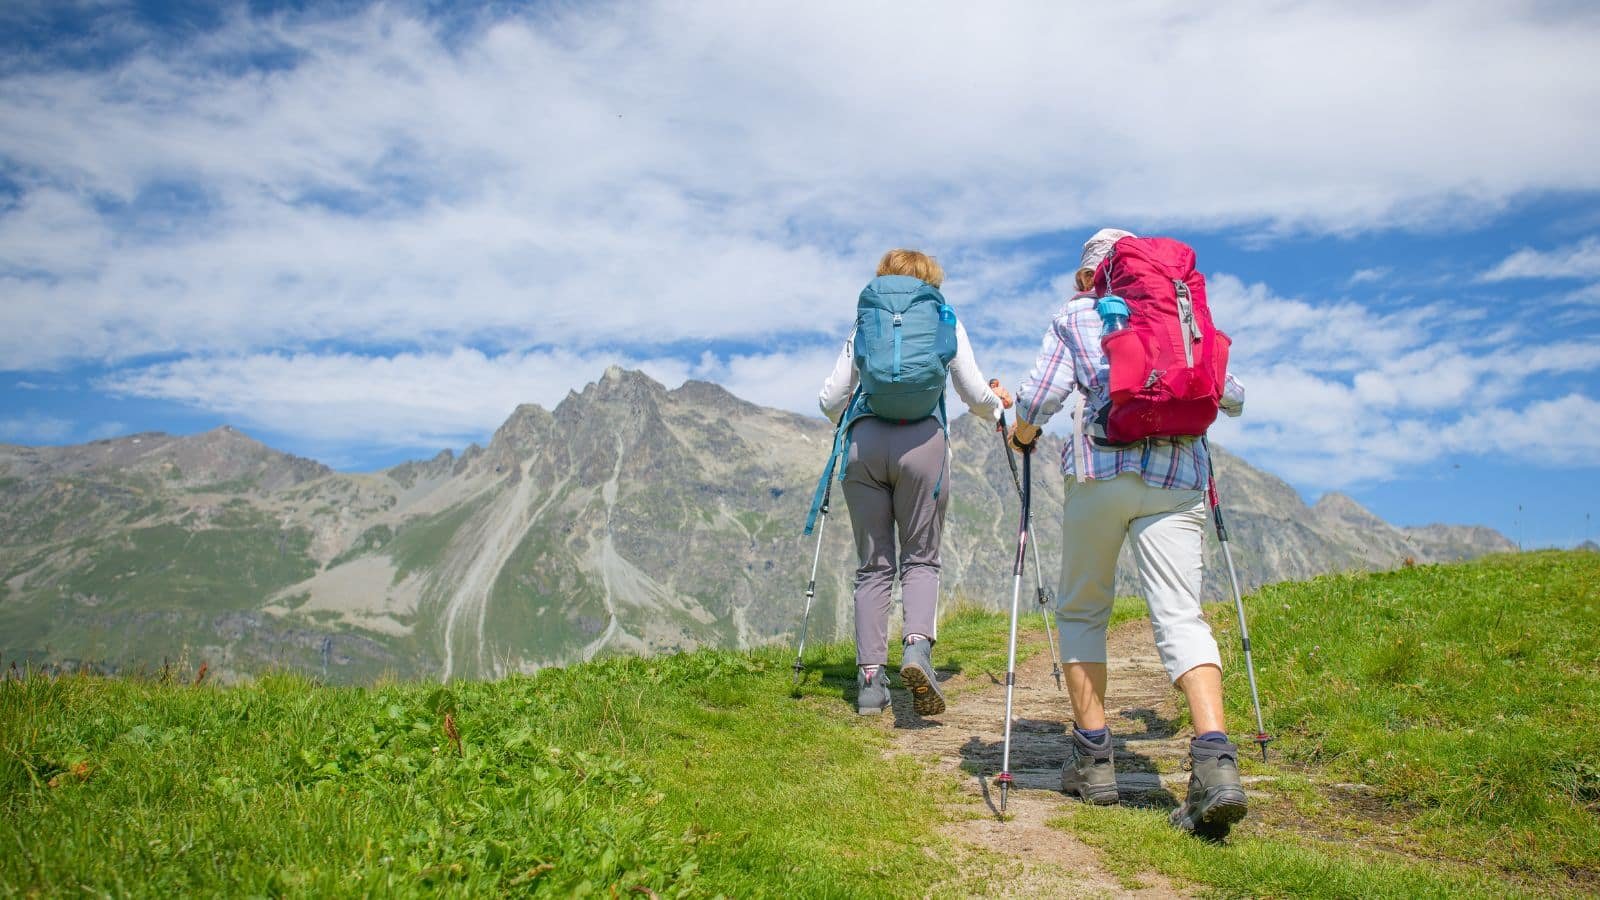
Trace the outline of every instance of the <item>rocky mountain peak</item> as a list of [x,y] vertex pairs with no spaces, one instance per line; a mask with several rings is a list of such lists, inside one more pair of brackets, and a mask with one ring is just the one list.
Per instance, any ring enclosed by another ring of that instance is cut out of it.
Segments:
[[714,409],[725,414],[734,412],[745,414],[761,412],[761,407],[739,398],[720,385],[710,382],[698,380],[688,380],[680,387],[671,391],[666,395],[675,402],[693,406]]
[[486,451],[487,456],[498,470],[503,471],[514,469],[517,461],[526,458],[541,446],[549,442],[555,426],[555,416],[549,411],[537,405],[524,403],[519,405],[494,434]]
[[385,474],[395,482],[406,488],[412,488],[419,480],[432,480],[449,476],[452,472],[455,461],[455,453],[449,448],[442,450],[429,460],[413,460],[402,463],[385,470]]
[[555,409],[554,418],[564,425],[575,425],[596,418],[615,423],[633,421],[643,418],[660,418],[662,404],[667,400],[667,391],[663,385],[641,372],[610,366],[598,381],[587,384],[581,392],[571,392]]
[[1387,527],[1383,520],[1348,495],[1337,492],[1330,492],[1323,495],[1313,507],[1313,513],[1326,520],[1372,528]]
[[167,478],[174,477],[189,483],[246,481],[266,490],[278,490],[331,474],[332,469],[313,460],[278,451],[231,426],[224,425],[199,434],[173,439],[141,459],[141,468],[159,467]]

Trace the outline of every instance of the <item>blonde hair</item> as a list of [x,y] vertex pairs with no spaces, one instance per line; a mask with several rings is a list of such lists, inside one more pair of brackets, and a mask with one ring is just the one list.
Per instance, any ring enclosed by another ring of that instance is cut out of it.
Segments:
[[884,254],[877,268],[876,274],[880,276],[891,275],[903,275],[915,277],[935,287],[940,287],[944,277],[944,271],[935,258],[919,251],[906,249],[893,249]]

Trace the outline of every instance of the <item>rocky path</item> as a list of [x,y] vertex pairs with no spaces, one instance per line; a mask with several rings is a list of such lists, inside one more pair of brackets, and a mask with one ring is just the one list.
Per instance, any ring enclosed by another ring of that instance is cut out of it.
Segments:
[[[895,691],[893,729],[895,754],[907,754],[959,778],[964,797],[944,829],[959,845],[991,851],[1015,862],[1015,872],[994,887],[999,896],[1087,896],[1177,897],[1186,895],[1158,874],[1144,873],[1136,880],[1146,886],[1132,891],[1101,863],[1099,851],[1046,823],[1060,816],[1071,801],[1059,792],[1059,771],[1065,755],[1066,729],[1071,723],[1070,702],[1051,677],[1049,655],[1042,648],[1017,671],[1011,761],[1014,780],[1005,822],[998,815],[999,795],[992,778],[1000,771],[1004,671],[967,671],[942,682],[950,705],[944,715],[921,720],[912,713],[908,695]],[[1171,809],[1182,795],[1187,776],[1181,769],[1191,734],[1175,729],[1177,693],[1170,686],[1156,656],[1148,624],[1141,619],[1115,628],[1109,637],[1109,678],[1107,708],[1117,751],[1118,780],[1124,805]]]

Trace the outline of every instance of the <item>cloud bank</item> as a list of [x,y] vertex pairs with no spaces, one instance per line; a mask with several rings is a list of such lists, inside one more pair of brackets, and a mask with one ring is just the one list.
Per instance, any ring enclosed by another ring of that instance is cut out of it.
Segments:
[[[612,362],[636,365],[666,381],[708,376],[757,401],[810,411],[815,387],[850,320],[849,303],[881,250],[897,244],[938,248],[970,326],[998,336],[982,348],[1006,372],[1025,371],[1058,273],[1081,232],[1111,219],[1136,229],[1238,231],[1262,238],[1467,226],[1530,194],[1600,190],[1600,82],[1587,76],[1600,26],[1594,14],[1547,4],[1129,4],[1078,9],[1051,3],[921,4],[916,12],[865,4],[747,5],[650,2],[542,7],[451,22],[391,3],[339,15],[226,13],[216,28],[178,36],[144,29],[124,6],[108,4],[85,40],[115,43],[102,64],[84,64],[84,52],[23,54],[0,75],[0,368],[24,372],[107,366],[104,390],[184,403],[287,434],[403,445],[458,444],[491,430],[517,401],[552,402]],[[1291,301],[1235,280],[1219,291],[1277,305],[1263,326],[1241,328],[1263,383],[1237,444],[1297,448],[1294,435],[1318,434],[1322,450],[1297,452],[1307,478],[1381,477],[1417,460],[1417,442],[1372,454],[1373,438],[1461,423],[1483,396],[1505,403],[1515,388],[1487,376],[1514,341],[1436,345],[1432,314],[1383,315],[1333,298]],[[1519,251],[1483,278],[1595,276],[1592,238],[1562,251]],[[1372,423],[1339,440],[1278,389],[1299,379],[1335,415]],[[1329,321],[1378,333],[1355,355]]]

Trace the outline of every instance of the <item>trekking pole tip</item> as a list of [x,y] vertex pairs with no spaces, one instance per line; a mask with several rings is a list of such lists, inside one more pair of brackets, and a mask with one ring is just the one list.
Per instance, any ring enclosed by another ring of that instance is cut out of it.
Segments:
[[1266,762],[1268,758],[1268,744],[1274,739],[1269,735],[1263,732],[1255,735],[1254,740],[1259,745],[1263,762]]

